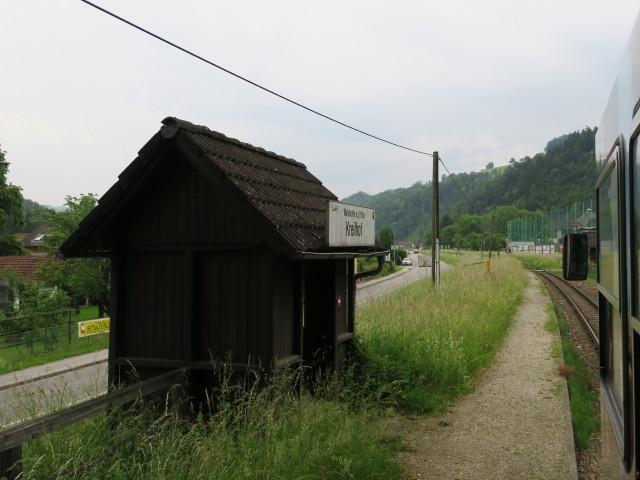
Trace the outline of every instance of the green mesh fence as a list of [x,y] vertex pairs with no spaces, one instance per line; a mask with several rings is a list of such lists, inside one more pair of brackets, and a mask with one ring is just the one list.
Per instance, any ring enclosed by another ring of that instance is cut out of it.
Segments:
[[582,227],[596,227],[596,210],[595,201],[587,201],[585,202],[578,202],[568,207],[551,211],[539,212],[507,223],[507,233],[511,248],[515,251],[558,251],[558,247],[562,242],[563,234],[577,232]]

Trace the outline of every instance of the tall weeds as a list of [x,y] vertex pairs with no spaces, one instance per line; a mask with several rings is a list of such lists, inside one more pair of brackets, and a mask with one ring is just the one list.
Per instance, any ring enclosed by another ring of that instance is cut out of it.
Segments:
[[402,409],[416,413],[424,413],[444,410],[452,398],[470,389],[470,380],[479,370],[490,363],[495,352],[502,344],[510,324],[520,303],[527,277],[515,260],[503,257],[492,262],[491,273],[487,274],[484,265],[473,265],[443,274],[441,283],[434,289],[429,280],[417,282],[397,292],[370,303],[359,309],[357,321],[357,343],[363,375],[369,383],[396,400]]
[[247,479],[399,479],[403,469],[383,446],[384,438],[374,420],[381,414],[379,410],[366,407],[363,402],[338,401],[337,396],[349,395],[348,390],[341,387],[342,380],[332,377],[324,379],[315,396],[290,388],[300,377],[300,370],[289,374],[281,373],[267,381],[259,375],[239,386],[222,381],[215,397],[210,398],[213,413],[198,413],[186,419],[169,408],[158,419],[158,411],[141,402],[125,411],[114,411],[29,443],[25,451],[23,479],[180,479],[219,479],[224,480]]

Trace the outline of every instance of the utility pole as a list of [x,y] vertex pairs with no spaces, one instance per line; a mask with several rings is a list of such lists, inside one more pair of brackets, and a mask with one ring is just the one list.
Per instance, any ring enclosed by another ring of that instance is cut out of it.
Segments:
[[392,247],[393,251],[393,255],[394,269],[396,266],[396,257],[395,248],[396,244],[395,229],[396,222],[395,222],[391,225],[393,225],[393,243]]
[[439,227],[439,158],[438,153],[436,150],[433,154],[433,170],[432,193],[432,245],[431,252],[432,284],[435,286],[439,281],[439,251],[438,247]]
[[490,233],[489,246],[489,258],[486,263],[486,271],[489,275],[490,273],[491,255],[494,244],[495,228],[496,228],[495,219],[495,215],[493,215],[492,218],[491,229]]

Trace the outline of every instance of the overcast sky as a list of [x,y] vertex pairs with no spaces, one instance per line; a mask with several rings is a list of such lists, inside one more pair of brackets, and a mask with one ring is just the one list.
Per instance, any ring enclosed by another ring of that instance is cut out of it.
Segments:
[[[598,124],[639,7],[637,0],[542,0],[526,2],[516,0],[316,1],[95,0],[97,4],[240,75],[333,118],[390,141],[429,153],[437,150],[451,173],[478,171],[491,161],[497,166],[542,151],[551,138]],[[9,182],[22,187],[24,197],[51,206],[63,205],[65,196],[86,193],[104,194],[149,138],[159,130],[163,117],[175,116],[300,161],[341,199],[360,190],[371,194],[430,180],[432,158],[393,147],[322,119],[201,62],[122,23],[79,0],[0,0],[1,39],[0,44],[0,144],[10,164]]]

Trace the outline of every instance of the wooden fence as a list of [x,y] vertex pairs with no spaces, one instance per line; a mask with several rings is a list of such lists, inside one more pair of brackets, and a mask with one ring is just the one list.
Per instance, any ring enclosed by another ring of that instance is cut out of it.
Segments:
[[10,480],[16,479],[21,475],[22,444],[91,417],[102,412],[133,401],[144,396],[168,389],[178,384],[185,385],[186,369],[177,369],[133,385],[106,394],[101,396],[9,428],[0,432],[0,478],[5,477]]

